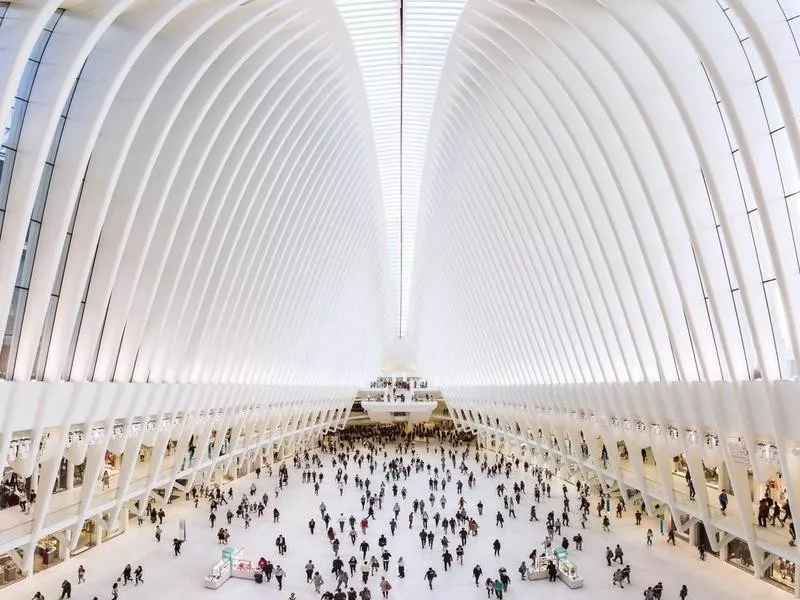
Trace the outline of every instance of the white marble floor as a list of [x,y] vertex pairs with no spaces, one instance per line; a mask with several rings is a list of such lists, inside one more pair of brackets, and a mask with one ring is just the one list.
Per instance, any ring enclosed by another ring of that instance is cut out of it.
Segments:
[[[481,476],[472,456],[469,463],[479,477],[476,489],[463,488],[469,511],[477,515],[476,504],[481,499],[485,505],[478,536],[470,538],[465,549],[464,565],[443,571],[438,530],[434,550],[421,550],[418,535],[421,522],[417,516],[413,530],[408,529],[407,518],[413,498],[429,498],[427,475],[419,474],[402,483],[409,491],[407,500],[397,499],[402,507],[397,535],[391,538],[388,525],[394,500],[388,487],[388,497],[365,536],[374,552],[381,532],[387,535],[392,556],[388,577],[393,585],[390,600],[408,600],[419,597],[485,599],[485,588],[476,588],[471,576],[472,567],[479,562],[486,577],[505,565],[514,580],[505,597],[523,599],[545,595],[552,600],[583,597],[595,600],[626,597],[639,600],[645,587],[661,580],[664,584],[664,599],[677,599],[680,584],[688,585],[690,600],[733,599],[762,600],[787,600],[792,595],[711,557],[701,563],[695,550],[679,541],[677,547],[667,546],[665,537],[657,535],[653,548],[645,547],[646,526],[658,531],[654,522],[637,527],[630,511],[621,519],[612,518],[612,532],[602,532],[594,513],[584,534],[584,552],[569,551],[587,585],[581,590],[571,591],[562,582],[520,582],[516,567],[544,540],[544,523],[529,523],[528,515],[533,496],[529,491],[516,520],[507,518],[504,529],[494,526],[496,509],[503,507],[494,490],[498,481]],[[110,599],[111,586],[127,563],[144,566],[144,586],[121,586],[120,600],[227,598],[233,600],[264,598],[287,599],[293,591],[298,600],[310,600],[318,597],[305,581],[304,564],[311,558],[329,584],[332,552],[319,517],[319,501],[325,500],[334,523],[340,512],[361,519],[360,493],[353,485],[352,475],[359,469],[350,462],[350,484],[340,498],[329,456],[324,456],[325,478],[319,497],[315,497],[312,486],[300,482],[300,473],[290,466],[290,486],[274,499],[275,479],[247,477],[234,483],[235,499],[255,481],[260,495],[267,490],[271,496],[268,510],[246,530],[242,521],[235,519],[230,528],[230,545],[244,548],[249,558],[264,556],[283,567],[287,574],[283,591],[279,593],[275,581],[261,585],[245,580],[230,580],[217,591],[204,589],[202,580],[221,553],[215,531],[209,527],[207,504],[201,503],[197,510],[188,502],[178,501],[166,507],[163,542],[156,543],[149,522],[139,528],[134,521],[127,533],[32,578],[0,590],[0,599],[28,600],[39,589],[49,600],[60,597],[60,583],[65,577],[72,581],[75,600]],[[604,549],[619,542],[632,569],[632,585],[622,590],[611,586],[611,569],[605,565]],[[180,557],[173,557],[169,541],[177,534],[179,517],[187,519],[187,540]],[[537,511],[541,519],[551,508],[560,514],[561,498],[560,483],[554,479],[552,500],[544,500]],[[453,515],[457,499],[454,473],[452,485],[447,488],[448,505],[443,514]],[[287,539],[288,554],[278,557],[273,541],[282,532]],[[345,561],[358,552],[344,534],[340,553]],[[422,575],[430,565],[439,573],[431,593]],[[402,555],[406,565],[406,580],[398,580],[395,560]],[[78,564],[87,569],[87,583],[76,585]],[[379,598],[378,577],[370,577],[369,586],[375,599]],[[496,537],[503,543],[500,558],[493,556],[492,543]],[[509,481],[525,479],[528,486],[533,480],[520,469]],[[272,523],[272,508],[277,505],[281,512],[280,524]],[[312,537],[306,525],[313,516],[319,524]],[[571,487],[574,525],[578,525],[575,492]],[[438,463],[438,456],[420,449],[423,459]],[[224,504],[216,526],[224,525]],[[571,539],[576,529],[566,528],[564,534]],[[457,536],[450,536],[453,554]]]

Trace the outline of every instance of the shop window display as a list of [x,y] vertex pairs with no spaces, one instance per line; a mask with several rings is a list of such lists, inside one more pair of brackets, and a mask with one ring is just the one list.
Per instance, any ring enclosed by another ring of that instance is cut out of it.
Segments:
[[753,572],[753,562],[748,544],[742,540],[737,538],[728,543],[728,562],[746,570],[749,572]]
[[34,567],[34,573],[37,573],[62,562],[64,558],[62,545],[60,540],[55,536],[47,536],[40,539],[37,543],[35,548]]
[[765,573],[765,577],[769,580],[790,591],[794,589],[795,581],[795,570],[796,564],[788,560],[780,559],[770,566]]
[[77,545],[73,555],[83,552],[97,545],[98,537],[98,528],[93,519],[87,519],[79,532]]
[[24,575],[17,565],[8,554],[0,555],[0,588],[20,580],[24,578]]

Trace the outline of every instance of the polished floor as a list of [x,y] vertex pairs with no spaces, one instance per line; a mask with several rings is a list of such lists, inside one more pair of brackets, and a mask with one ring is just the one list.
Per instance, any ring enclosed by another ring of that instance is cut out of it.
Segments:
[[[471,576],[472,567],[479,562],[486,578],[505,566],[514,580],[504,598],[532,598],[544,593],[551,600],[583,597],[598,600],[627,597],[639,600],[645,587],[663,581],[665,600],[676,598],[681,584],[688,585],[689,599],[738,598],[753,600],[786,600],[793,595],[713,558],[701,563],[695,550],[680,542],[677,547],[667,546],[665,538],[657,534],[653,548],[645,547],[646,526],[657,528],[653,522],[636,527],[630,510],[621,520],[613,517],[611,533],[602,532],[598,518],[592,515],[584,535],[584,552],[569,551],[586,583],[585,589],[573,591],[561,582],[520,582],[517,567],[545,537],[545,525],[527,521],[532,494],[524,498],[516,519],[507,518],[504,529],[495,526],[495,512],[503,506],[494,490],[498,481],[481,476],[472,457],[468,465],[479,475],[476,489],[463,488],[469,512],[476,514],[475,504],[481,499],[485,505],[478,535],[469,539],[465,549],[464,565],[443,571],[438,529],[433,550],[420,550],[418,515],[410,531],[407,518],[413,498],[429,498],[427,475],[419,474],[402,483],[409,491],[407,500],[398,499],[401,509],[397,534],[391,538],[388,525],[395,499],[387,488],[387,498],[365,535],[371,546],[370,554],[377,553],[379,535],[386,533],[392,558],[387,577],[393,585],[389,599],[411,599],[420,597],[487,598],[484,587],[476,588]],[[202,502],[196,510],[190,502],[177,501],[167,507],[163,541],[156,543],[150,522],[138,527],[133,520],[129,532],[30,579],[0,590],[0,598],[29,599],[39,589],[48,600],[61,596],[60,583],[67,577],[73,584],[72,599],[111,598],[111,587],[127,563],[144,566],[144,586],[120,586],[121,600],[220,598],[239,600],[262,598],[288,599],[293,592],[298,600],[317,599],[312,586],[305,583],[304,564],[311,558],[326,580],[325,590],[333,580],[329,570],[333,555],[319,517],[318,505],[324,500],[338,532],[337,515],[361,517],[360,492],[352,484],[358,466],[350,462],[350,483],[341,497],[335,485],[331,457],[324,455],[325,479],[318,498],[311,485],[301,483],[300,473],[290,466],[289,486],[275,498],[277,470],[272,478],[250,476],[234,483],[234,498],[240,497],[255,480],[259,497],[265,490],[271,495],[268,510],[246,530],[242,521],[234,518],[229,545],[244,548],[246,556],[256,559],[264,555],[287,571],[283,592],[278,592],[275,581],[261,585],[233,578],[216,591],[203,588],[204,577],[221,552],[215,532],[224,524],[224,504],[214,530],[209,525],[207,504]],[[623,590],[611,586],[611,570],[604,561],[605,546],[621,545],[632,570],[632,584]],[[187,539],[180,557],[173,557],[169,540],[176,536],[180,517],[187,520]],[[543,499],[538,511],[541,518],[550,509],[561,511],[560,483],[554,479],[552,500]],[[453,515],[457,501],[455,472],[447,491],[448,505],[442,514]],[[351,555],[361,555],[344,534],[340,553],[345,563]],[[274,541],[281,532],[287,538],[288,554],[278,557]],[[439,573],[431,593],[422,575],[430,565]],[[563,533],[571,539],[578,524],[574,486],[571,490],[575,523]],[[403,556],[406,567],[405,581],[397,578],[396,558]],[[378,577],[371,577],[368,584],[374,599],[380,598]],[[422,446],[419,451],[424,460],[438,463],[439,457]],[[77,568],[82,563],[87,571],[87,582],[77,586]],[[525,479],[529,486],[533,479],[521,471],[512,473],[510,481]],[[306,525],[312,516],[320,524],[312,537]],[[496,538],[503,544],[499,558],[493,556],[492,544]],[[273,523],[272,509],[276,505],[281,512],[280,523]],[[457,536],[449,536],[453,553]],[[360,472],[367,475],[366,463]]]

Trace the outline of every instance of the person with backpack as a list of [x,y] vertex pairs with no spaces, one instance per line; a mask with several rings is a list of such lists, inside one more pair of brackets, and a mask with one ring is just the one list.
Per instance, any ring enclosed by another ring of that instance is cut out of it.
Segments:
[[382,595],[384,599],[388,598],[389,592],[392,588],[391,584],[385,577],[381,577],[381,581],[380,581],[379,585]]

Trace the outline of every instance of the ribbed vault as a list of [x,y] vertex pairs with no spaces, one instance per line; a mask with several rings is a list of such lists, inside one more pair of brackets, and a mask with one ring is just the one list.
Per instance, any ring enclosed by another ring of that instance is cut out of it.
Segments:
[[[800,195],[798,4],[789,0],[674,1],[484,0],[407,0],[401,5],[393,0],[262,0],[231,2],[212,0],[28,0],[0,4],[0,119],[5,125],[0,183],[0,311],[8,315],[0,363],[3,376],[17,380],[354,383],[366,381],[408,317],[408,343],[421,371],[443,385],[747,380],[795,378],[798,364],[798,199]],[[406,237],[398,233],[396,206],[406,201]]]
[[1,365],[7,378],[60,380],[291,383],[353,383],[377,370],[381,350],[385,247],[373,137],[353,47],[341,17],[332,2],[271,0],[231,2],[184,0],[77,0],[70,2],[33,0],[0,4],[0,122],[7,123],[3,152],[0,252],[0,313],[9,314]]
[[783,0],[673,1],[473,0],[461,16],[443,72],[428,148],[421,198],[413,321],[418,336],[420,369],[441,384],[518,384],[775,379],[796,377],[798,360],[798,251],[800,184],[800,80],[798,4]]

